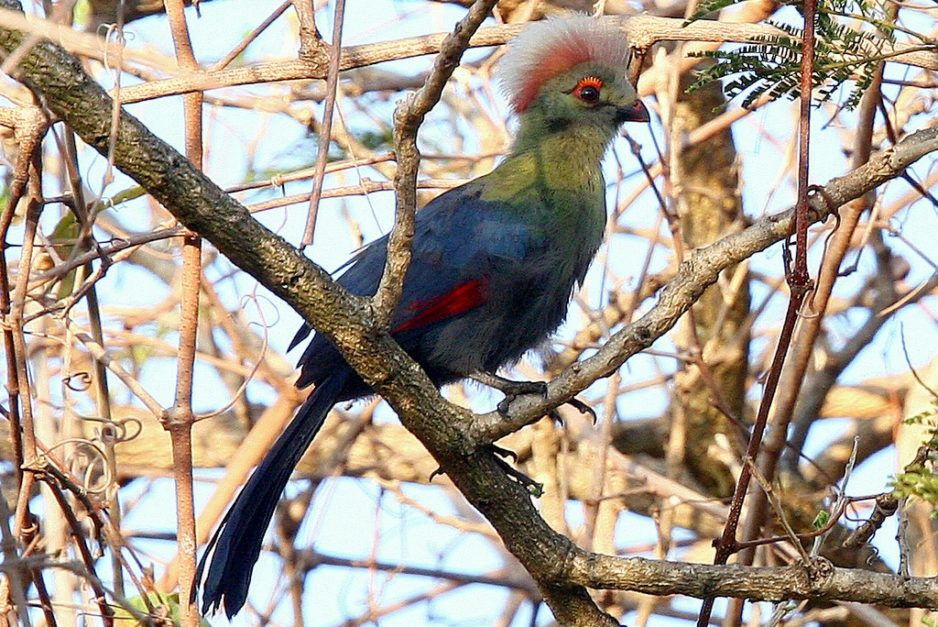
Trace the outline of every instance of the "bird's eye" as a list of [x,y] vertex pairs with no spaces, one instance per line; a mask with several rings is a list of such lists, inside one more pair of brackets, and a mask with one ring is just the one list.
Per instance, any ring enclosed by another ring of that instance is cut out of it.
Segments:
[[588,76],[581,79],[577,84],[572,93],[577,98],[587,104],[596,104],[600,98],[601,90],[604,85],[603,81],[599,78],[594,76]]

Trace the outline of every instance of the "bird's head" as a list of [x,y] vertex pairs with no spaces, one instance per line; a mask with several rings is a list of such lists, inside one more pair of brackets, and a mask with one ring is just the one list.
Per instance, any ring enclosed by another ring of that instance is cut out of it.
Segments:
[[611,137],[624,121],[648,121],[648,113],[626,75],[630,51],[623,33],[607,22],[581,14],[534,22],[509,44],[509,49],[501,63],[499,75],[501,86],[513,109],[522,118],[522,127],[529,118],[544,132],[563,130],[573,126],[600,129]]

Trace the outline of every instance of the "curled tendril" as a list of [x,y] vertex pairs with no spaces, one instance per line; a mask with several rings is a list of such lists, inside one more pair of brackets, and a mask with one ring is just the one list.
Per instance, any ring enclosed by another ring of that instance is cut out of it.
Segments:
[[270,186],[276,188],[280,188],[284,186],[286,181],[285,177],[281,174],[276,174],[270,177]]
[[[105,41],[109,43],[115,43],[119,46],[123,46],[126,42],[134,40],[134,33],[130,32],[125,32],[123,28],[117,24],[101,24],[98,28],[99,33],[103,30]],[[110,52],[109,47],[105,46],[103,61],[106,69],[109,73],[113,69],[110,64]]]
[[255,291],[243,297],[241,301],[241,310],[245,309],[248,303],[253,304],[260,319],[260,322],[250,321],[250,325],[259,327],[262,333],[262,344],[260,352],[250,373],[243,381],[229,403],[209,413],[196,415],[194,420],[199,421],[217,416],[227,411],[242,397],[248,385],[250,384],[267,354],[269,336],[268,331],[271,326],[279,321],[279,313],[277,309],[272,310],[278,314],[276,320],[272,323],[268,322],[260,303],[272,304],[271,300],[259,294]]
[[[270,328],[277,325],[280,321],[280,311],[269,298],[261,294],[258,294],[256,290],[251,293],[244,295],[241,299],[239,304],[241,311],[246,310],[248,303],[254,306],[258,316],[261,322],[251,321],[249,324],[260,327],[265,334]],[[261,305],[267,304],[273,314],[273,320],[268,320]]]
[[65,466],[74,477],[76,482],[86,494],[108,497],[109,492],[115,488],[113,477],[105,448],[117,443],[129,441],[138,437],[142,431],[142,421],[132,417],[116,420],[108,420],[98,417],[79,416],[81,420],[100,424],[92,438],[68,438],[56,443],[48,452],[49,454],[68,445],[74,447],[64,459]]
[[[112,478],[109,468],[105,451],[96,443],[90,439],[80,438],[66,438],[49,448],[47,455],[50,455],[58,449],[70,445],[74,446],[74,450],[64,460],[67,468],[77,467],[80,471],[69,471],[75,476],[80,478],[79,482],[83,491],[88,494],[95,495],[105,495],[108,488],[112,483]],[[97,483],[92,480],[96,468],[100,468],[101,478]]]
[[[141,421],[134,417],[130,417],[119,420],[109,420],[97,417],[82,417],[82,420],[98,423],[102,425],[96,432],[96,439],[106,444],[113,444],[132,440],[139,436],[142,431],[142,425]],[[128,426],[132,426],[132,430],[128,430]]]
[[123,426],[116,423],[105,423],[98,432],[98,437],[105,443],[113,443],[121,440],[123,436]]
[[91,386],[93,379],[90,373],[86,371],[80,371],[66,376],[63,380],[64,385],[74,392],[86,392]]

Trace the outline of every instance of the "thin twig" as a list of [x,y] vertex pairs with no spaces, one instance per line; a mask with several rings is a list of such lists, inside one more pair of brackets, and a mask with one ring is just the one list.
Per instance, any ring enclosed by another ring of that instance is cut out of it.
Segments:
[[[88,211],[84,190],[84,183],[79,170],[77,145],[73,131],[65,130],[63,146],[64,161],[70,187],[69,191],[73,197],[72,210],[80,227],[79,239],[68,255],[70,260],[86,249],[99,250],[92,233],[94,215]],[[89,279],[80,285],[76,285],[61,314],[63,318],[68,316],[70,309],[83,297],[86,301],[92,340],[103,347],[105,343],[100,310],[95,284],[106,272],[108,261],[104,258],[98,268],[94,269],[90,260],[82,267]],[[106,368],[100,361],[94,361],[95,404],[99,416],[106,421],[111,421],[111,407]],[[123,548],[121,543],[111,547],[111,564],[114,574],[114,587],[118,595],[124,596],[123,577],[119,554]],[[110,513],[116,529],[120,530],[121,508],[116,482],[108,495]],[[116,456],[112,442],[106,442],[106,461],[111,477],[116,476]],[[109,150],[109,170],[111,166],[114,138],[112,134]],[[117,118],[112,112],[112,132]],[[115,102],[114,112],[119,112],[119,108]],[[120,539],[119,531],[113,537]]]
[[389,238],[387,259],[381,280],[372,302],[376,323],[382,327],[387,326],[400,299],[404,276],[411,260],[410,242],[413,236],[416,206],[416,183],[420,157],[416,142],[418,130],[426,115],[439,100],[446,84],[458,64],[473,35],[496,4],[498,0],[477,0],[443,43],[423,87],[400,103],[394,113],[394,140],[398,166],[394,182],[396,197],[395,223]]
[[[197,91],[242,85],[326,77],[326,64],[299,59],[279,62],[260,63],[245,67],[230,68],[216,72],[195,72],[124,88],[123,101],[127,103]],[[766,24],[749,24],[700,20],[685,27],[682,19],[642,15],[628,18],[614,17],[600,18],[619,25],[633,46],[643,51],[659,41],[689,41],[723,43],[755,43],[767,37],[786,35],[784,31]],[[340,72],[388,61],[438,53],[447,35],[434,34],[425,36],[348,47],[343,51]],[[15,14],[9,17],[0,10],[0,26],[25,31],[41,29],[56,41],[81,54],[88,54],[104,47],[98,38],[47,26],[23,20]],[[472,48],[503,45],[519,32],[521,25],[499,25],[480,28],[469,44]],[[938,53],[921,51],[910,52],[913,46],[897,44],[894,49],[887,48],[887,52],[896,55],[887,60],[938,71]]]
[[[799,315],[806,295],[813,287],[807,267],[809,192],[810,115],[812,98],[815,45],[815,13],[817,0],[805,0],[803,6],[804,26],[801,73],[798,181],[798,200],[792,225],[795,236],[796,254],[794,269],[789,267],[789,252],[787,239],[783,246],[786,274],[790,290],[789,302],[770,370],[768,374],[745,457],[752,460],[757,459],[770,410]],[[752,464],[745,464],[742,468],[734,492],[727,521],[720,539],[717,543],[714,564],[726,564],[730,556],[738,550],[736,534],[752,473]],[[707,597],[702,604],[697,623],[698,627],[705,627],[709,622],[715,597]],[[743,604],[737,603],[729,611],[727,619],[735,624],[739,623]],[[744,564],[751,564],[753,551],[747,550],[739,559]],[[752,528],[761,528],[761,520],[755,520]],[[772,473],[765,473],[767,482],[772,480]],[[755,538],[747,534],[742,540]]]
[[[25,225],[17,278],[10,300],[10,307],[7,323],[12,332],[13,360],[16,371],[16,380],[20,414],[20,440],[21,450],[17,455],[24,465],[35,462],[38,456],[38,445],[28,366],[27,362],[29,354],[25,339],[24,321],[29,271],[33,262],[34,244],[37,236],[39,219],[43,206],[40,201],[42,194],[41,184],[42,156],[37,143],[30,152],[23,155],[28,164]],[[35,483],[32,473],[22,473],[19,484],[12,535],[24,543],[26,531],[36,524],[30,506],[30,497]],[[18,608],[26,626],[31,624],[24,608]],[[25,579],[18,582],[25,586],[30,582]]]
[[[326,94],[322,122],[320,126],[317,158],[316,160],[313,187],[310,197],[306,224],[300,246],[301,250],[312,244],[317,215],[323,188],[324,176],[328,159],[329,148],[332,141],[332,129],[337,95],[338,77],[342,51],[341,44],[345,10],[345,0],[335,0],[332,42],[329,48],[329,66],[326,82]],[[301,54],[306,42],[305,37],[301,43]]]
[[799,537],[791,526],[786,515],[784,505],[770,482],[762,473],[752,458],[746,457],[743,462],[749,467],[753,477],[756,481],[772,506],[785,532],[785,536],[801,557],[803,563],[807,566],[811,564],[811,557],[802,545]]
[[[197,539],[193,490],[192,426],[195,422],[192,407],[192,397],[196,344],[199,322],[200,283],[202,271],[202,238],[187,234],[183,239],[183,255],[176,390],[174,406],[161,417],[165,428],[170,432],[175,483],[178,538],[177,545],[179,576],[181,622],[188,627],[198,627],[200,621],[193,591],[195,586]],[[194,53],[185,16],[183,0],[164,0],[177,60],[180,66],[193,72],[200,69]],[[185,139],[186,155],[197,169],[201,169],[203,160],[202,121],[203,93],[194,92],[184,98]]]
[[[95,561],[87,544],[81,523],[77,519],[73,508],[59,488],[58,482],[54,475],[49,472],[51,465],[47,463],[40,463],[33,467],[28,467],[30,471],[39,475],[44,478],[60,510],[68,524],[68,528],[83,564],[88,573],[95,573],[94,566]],[[107,601],[107,595],[97,576],[86,578],[94,593],[96,603],[106,626],[114,625],[114,613]],[[120,550],[117,546],[113,550]]]
[[284,0],[281,4],[256,27],[250,32],[230,51],[221,59],[209,68],[208,72],[218,71],[226,68],[240,55],[246,50],[248,46],[256,40],[258,36],[262,33],[290,7],[292,0]]

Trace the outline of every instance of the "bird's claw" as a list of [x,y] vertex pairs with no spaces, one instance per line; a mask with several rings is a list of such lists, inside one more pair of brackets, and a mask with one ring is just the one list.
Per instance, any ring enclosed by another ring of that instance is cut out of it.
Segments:
[[513,394],[516,396],[527,394],[537,394],[541,396],[546,396],[548,391],[548,386],[547,382],[541,381],[509,381],[510,384],[500,390],[508,394]]
[[496,455],[493,457],[506,474],[509,479],[520,485],[532,496],[538,498],[543,495],[543,484],[535,481],[506,462],[502,457],[510,457],[516,462],[518,458],[517,454],[512,451],[491,444],[487,448]]
[[489,450],[499,457],[504,458],[510,458],[513,462],[517,463],[519,457],[515,452],[493,444],[488,445]]
[[497,410],[500,415],[507,418],[508,417],[511,403],[517,398],[522,395],[531,394],[535,394],[545,398],[548,390],[546,382],[538,381],[511,381],[503,378],[495,388],[505,394],[504,398],[497,404]]
[[547,386],[546,382],[518,381],[516,382],[510,382],[511,385],[499,388],[505,395],[503,399],[497,404],[497,411],[503,417],[508,418],[511,403],[520,396],[526,394],[536,394],[545,397],[547,393]]
[[[531,495],[539,499],[543,494],[543,484],[535,481],[509,464],[502,458],[509,458],[516,464],[519,458],[516,452],[503,448],[493,444],[484,447],[492,453],[497,463],[507,475],[509,479],[520,485]],[[442,467],[438,467],[429,475],[428,482],[432,482],[435,477],[446,474]]]
[[[506,396],[496,405],[497,412],[504,418],[510,418],[510,404],[521,395],[534,394],[546,398],[548,391],[548,383],[543,381],[515,381],[490,373],[480,373],[473,378],[486,385],[500,391]],[[597,421],[597,416],[594,410],[586,402],[574,397],[564,403],[572,406],[582,414],[591,415],[594,426]],[[548,412],[549,416],[562,425],[564,421],[554,408]]]
[[[582,414],[590,415],[594,426],[598,419],[595,411],[590,405],[576,397],[574,397],[562,403],[571,406]],[[500,415],[505,418],[509,417],[508,411],[510,402],[516,397],[507,397],[498,404],[497,408]],[[559,425],[564,427],[565,421],[556,407],[548,411],[547,415]]]
[[[591,416],[593,425],[597,424],[597,414],[590,405],[576,397],[573,397],[563,403],[571,406],[582,414],[587,414]],[[564,426],[565,422],[558,410],[555,408],[548,411],[547,415],[559,425]]]
[[582,414],[587,414],[591,416],[593,425],[596,425],[598,419],[595,410],[590,405],[576,397],[572,397],[564,403],[576,409]]

